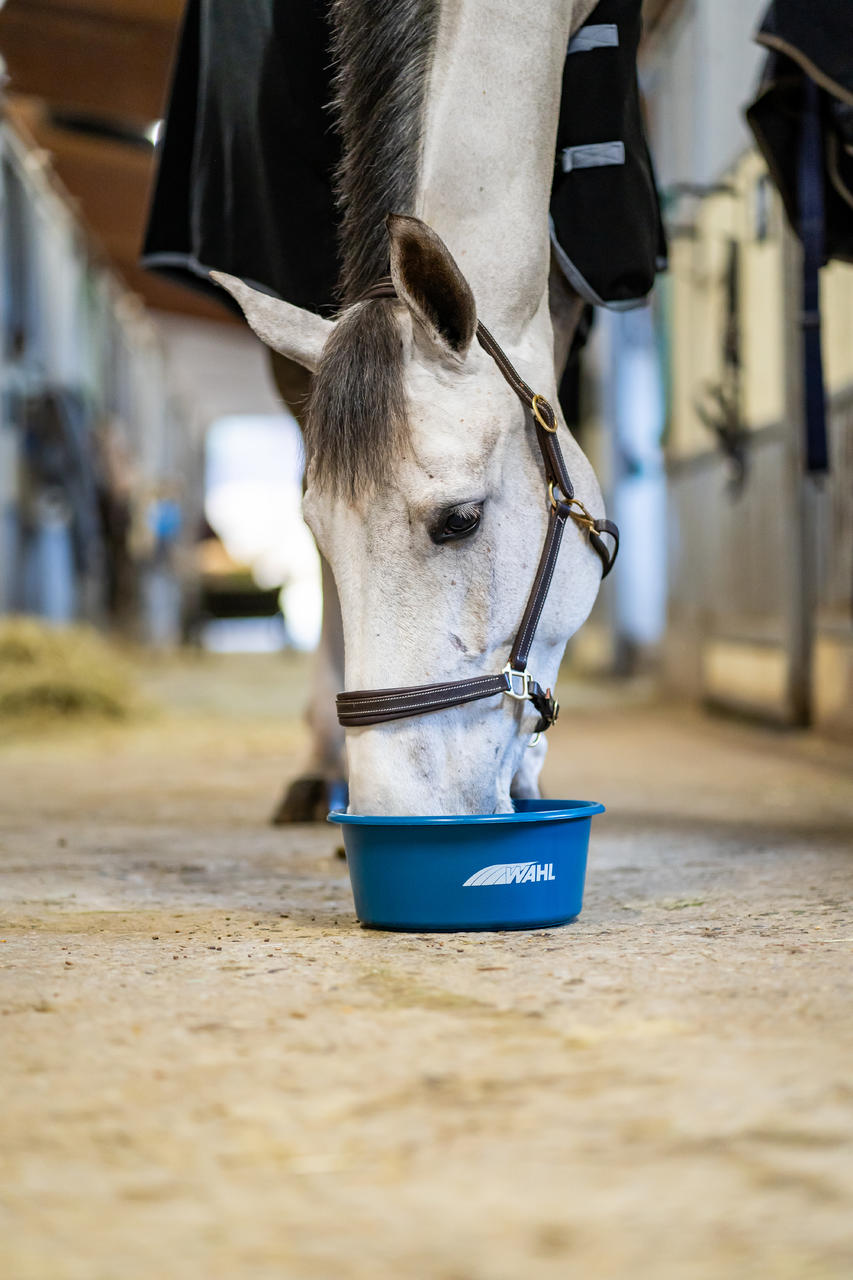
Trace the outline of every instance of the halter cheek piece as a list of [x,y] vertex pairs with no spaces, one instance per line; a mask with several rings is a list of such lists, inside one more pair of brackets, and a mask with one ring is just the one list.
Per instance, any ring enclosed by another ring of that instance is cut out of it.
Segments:
[[[534,392],[523,380],[489,331],[478,321],[477,338],[482,348],[493,358],[506,381],[532,414],[546,477],[550,507],[547,532],[535,579],[507,664],[500,673],[449,682],[391,689],[350,691],[339,694],[336,701],[339,722],[345,727],[367,726],[444,709],[501,694],[520,701],[530,701],[540,715],[534,733],[546,731],[556,720],[560,709],[550,690],[543,690],[526,669],[530,649],[550,587],[566,524],[570,519],[584,530],[603,567],[602,579],[611,571],[619,548],[618,528],[611,520],[594,518],[575,494],[557,437],[557,418],[548,400]],[[391,280],[380,281],[365,294],[363,300],[397,297]],[[601,535],[608,535],[613,541],[612,550]]]

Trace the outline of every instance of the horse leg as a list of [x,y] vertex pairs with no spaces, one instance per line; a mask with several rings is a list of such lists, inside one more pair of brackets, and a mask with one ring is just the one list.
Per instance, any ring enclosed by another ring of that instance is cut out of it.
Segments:
[[323,615],[321,637],[314,663],[311,689],[305,716],[311,732],[309,756],[303,772],[289,784],[273,818],[275,824],[324,820],[330,808],[346,808],[346,768],[344,732],[337,720],[334,698],[344,683],[344,648],[340,606],[333,576],[327,562],[321,557],[322,575]]
[[[341,612],[333,576],[325,560],[321,556],[323,609],[321,636],[315,659],[306,717],[311,733],[309,756],[304,769],[286,788],[271,820],[276,824],[324,820],[331,807],[346,807],[346,771],[344,733],[337,720],[334,695],[343,687],[344,657]],[[310,388],[310,374],[300,366],[275,353],[271,353],[272,370],[279,393],[301,426]]]

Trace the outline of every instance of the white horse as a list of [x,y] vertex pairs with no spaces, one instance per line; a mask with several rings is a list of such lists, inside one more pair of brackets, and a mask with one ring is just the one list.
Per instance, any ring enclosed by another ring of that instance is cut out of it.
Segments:
[[[541,0],[528,6],[497,0],[410,0],[378,7],[369,0],[335,0],[338,107],[345,151],[339,187],[343,218],[343,308],[334,322],[262,294],[231,276],[214,276],[238,300],[252,328],[268,345],[315,374],[306,432],[305,517],[335,577],[343,622],[346,689],[414,685],[497,672],[504,666],[530,590],[545,532],[549,504],[530,417],[491,359],[473,340],[479,314],[528,383],[557,407],[557,385],[578,311],[575,299],[550,274],[548,211],[564,56],[572,31],[585,20],[597,0]],[[508,812],[513,794],[536,795],[544,747],[527,748],[537,715],[530,704],[499,697],[416,717],[347,731],[350,809],[357,813],[418,815]],[[567,640],[587,617],[597,594],[602,565],[580,528],[570,523],[528,665],[542,687],[554,684]],[[601,494],[590,464],[560,419],[559,438],[577,495],[595,516],[604,515]],[[390,273],[398,299],[358,301],[371,284]],[[335,735],[330,677],[325,675],[328,747]]]

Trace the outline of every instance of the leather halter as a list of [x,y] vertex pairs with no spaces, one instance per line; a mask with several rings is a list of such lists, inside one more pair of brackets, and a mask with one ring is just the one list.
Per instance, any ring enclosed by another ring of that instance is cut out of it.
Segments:
[[[534,636],[550,587],[566,525],[570,519],[584,530],[603,567],[602,579],[611,571],[619,549],[618,527],[610,520],[593,517],[575,493],[557,437],[557,418],[549,402],[525,383],[503,350],[482,323],[478,322],[476,334],[481,347],[492,357],[510,387],[532,414],[550,498],[550,512],[545,540],[531,592],[506,666],[497,674],[418,686],[341,692],[336,699],[338,719],[343,727],[366,726],[444,709],[502,694],[520,701],[529,700],[540,714],[535,734],[545,731],[556,721],[560,708],[549,689],[544,690],[525,668]],[[389,278],[374,285],[360,301],[397,297],[395,287]],[[614,539],[612,551],[601,535]]]

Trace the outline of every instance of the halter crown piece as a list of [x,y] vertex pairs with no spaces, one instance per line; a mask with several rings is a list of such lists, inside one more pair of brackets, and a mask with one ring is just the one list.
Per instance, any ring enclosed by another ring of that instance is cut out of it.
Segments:
[[[602,579],[611,571],[619,549],[619,533],[616,524],[608,519],[595,519],[576,496],[557,437],[557,418],[549,402],[526,384],[490,332],[478,321],[477,338],[482,348],[493,358],[505,380],[531,413],[544,466],[550,509],[545,541],[527,605],[507,663],[500,673],[443,683],[378,690],[347,691],[336,696],[337,717],[343,727],[361,727],[440,710],[501,694],[520,701],[529,700],[540,715],[534,735],[546,731],[556,720],[560,709],[549,688],[545,691],[527,670],[527,661],[536,630],[548,594],[567,522],[571,520],[585,532],[603,567]],[[362,301],[398,296],[391,279],[381,280],[363,295]],[[612,550],[601,535],[612,538]]]

